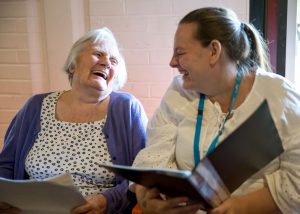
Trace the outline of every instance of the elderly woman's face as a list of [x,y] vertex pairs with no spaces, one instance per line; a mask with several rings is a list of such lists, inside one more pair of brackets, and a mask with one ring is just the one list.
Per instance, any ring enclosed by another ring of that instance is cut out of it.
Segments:
[[93,44],[89,42],[85,47],[80,53],[76,61],[75,66],[73,70],[72,88],[77,87],[83,89],[92,90],[96,90],[101,93],[101,91],[106,91],[107,89],[112,87],[113,81],[118,63],[118,56],[119,54],[116,45],[108,41],[104,40]]

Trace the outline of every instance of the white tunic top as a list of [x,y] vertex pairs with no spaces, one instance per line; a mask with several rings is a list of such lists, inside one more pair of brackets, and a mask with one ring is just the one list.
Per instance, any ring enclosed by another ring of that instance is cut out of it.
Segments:
[[41,113],[41,130],[38,134],[38,136],[25,161],[25,168],[31,179],[43,179],[58,175],[67,172],[71,173],[75,185],[84,196],[92,194],[98,194],[114,186],[114,174],[95,164],[96,163],[112,163],[110,155],[107,147],[106,140],[102,131],[106,118],[100,121],[84,123],[75,123],[60,121],[55,118],[55,109],[58,98],[63,92],[56,92],[47,96],[43,101]]
[[[265,98],[268,102],[272,116],[278,130],[283,144],[284,152],[277,158],[249,179],[233,193],[237,195],[256,190],[264,186],[268,186],[275,201],[283,213],[299,213],[300,209],[300,94],[289,81],[278,75],[257,69],[256,76],[252,89],[243,103],[238,108],[233,111],[233,117],[226,122],[223,132],[219,139],[219,143],[232,132],[252,114]],[[197,113],[199,98],[199,94],[194,91],[186,90],[182,88],[182,76],[176,76],[163,98],[160,106],[151,120],[148,124],[146,148],[139,153],[134,163],[134,166],[144,167],[175,168],[186,170],[191,170],[194,166],[194,160],[193,147]],[[225,115],[222,111],[218,103],[213,103],[206,99],[204,106],[204,112],[201,131],[201,137],[199,147],[201,159],[205,156],[210,145],[216,135]]]

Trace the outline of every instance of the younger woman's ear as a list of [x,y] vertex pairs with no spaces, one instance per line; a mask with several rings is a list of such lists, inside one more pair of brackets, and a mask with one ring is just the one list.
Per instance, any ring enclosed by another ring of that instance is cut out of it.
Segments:
[[221,56],[221,52],[222,48],[221,43],[217,40],[212,40],[209,45],[210,55],[210,64],[213,65],[217,63]]

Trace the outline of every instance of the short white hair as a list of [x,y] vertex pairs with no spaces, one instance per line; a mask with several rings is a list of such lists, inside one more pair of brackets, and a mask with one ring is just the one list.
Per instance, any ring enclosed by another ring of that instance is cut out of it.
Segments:
[[68,75],[69,80],[71,85],[72,83],[72,73],[69,71],[74,68],[77,58],[78,57],[80,52],[85,48],[87,43],[89,42],[94,43],[102,41],[109,41],[114,47],[113,48],[117,50],[117,56],[118,64],[116,67],[116,71],[115,76],[113,80],[113,86],[111,90],[116,91],[122,88],[125,84],[127,80],[127,74],[126,67],[124,59],[119,50],[118,44],[113,34],[109,28],[105,27],[102,28],[96,29],[95,29],[88,32],[83,36],[76,41],[72,46],[70,50],[66,61],[65,62],[63,69]]

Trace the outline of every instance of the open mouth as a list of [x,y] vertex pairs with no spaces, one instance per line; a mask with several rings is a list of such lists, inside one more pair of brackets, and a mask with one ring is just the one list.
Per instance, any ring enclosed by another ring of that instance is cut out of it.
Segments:
[[179,73],[184,76],[188,76],[190,74],[188,72],[183,70],[179,70]]
[[108,76],[108,74],[104,71],[96,71],[98,70],[92,72],[92,73],[106,80],[107,80]]

